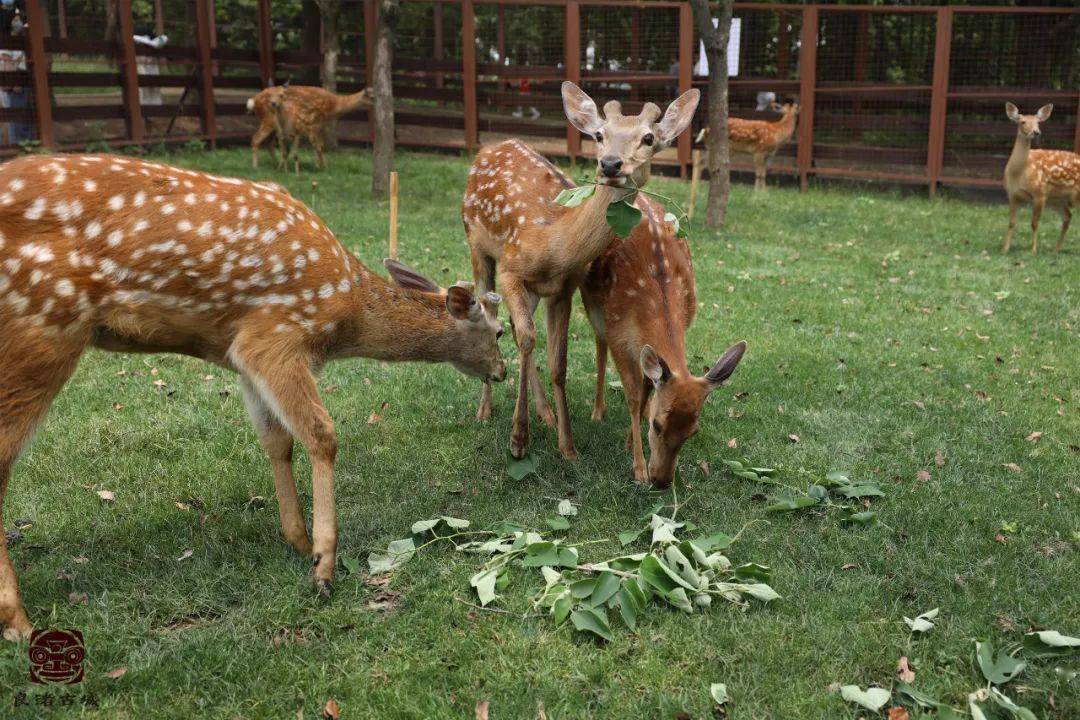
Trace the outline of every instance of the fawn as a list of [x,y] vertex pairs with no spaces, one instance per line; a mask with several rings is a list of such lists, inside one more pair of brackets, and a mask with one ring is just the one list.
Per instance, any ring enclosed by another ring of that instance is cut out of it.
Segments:
[[1049,118],[1053,108],[1052,104],[1043,105],[1034,115],[1022,115],[1015,104],[1006,103],[1006,116],[1019,127],[1012,151],[1005,167],[1004,185],[1009,201],[1009,225],[1002,249],[1003,254],[1009,251],[1016,224],[1019,204],[1030,202],[1032,206],[1032,230],[1031,253],[1037,253],[1038,227],[1043,209],[1048,204],[1062,214],[1062,227],[1055,249],[1060,252],[1071,221],[1071,206],[1080,205],[1080,154],[1062,150],[1031,150],[1032,139],[1041,135],[1040,124]]
[[[546,298],[548,363],[553,385],[560,450],[567,459],[576,457],[565,396],[567,338],[573,295],[587,268],[615,237],[605,218],[609,204],[624,199],[649,180],[652,155],[672,142],[690,123],[701,95],[695,88],[677,98],[663,115],[654,103],[645,103],[639,115],[623,116],[619,102],[610,100],[604,107],[605,118],[600,118],[595,101],[569,80],[561,85],[566,118],[579,130],[596,141],[599,182],[593,195],[574,208],[554,203],[558,193],[574,184],[541,155],[515,139],[480,150],[471,168],[461,212],[470,248],[476,288],[490,292],[496,279],[507,302],[516,343],[521,353],[521,369],[510,444],[512,456],[523,457],[529,438],[528,387],[533,384],[539,414],[550,424],[551,420],[532,356],[536,337],[533,315],[540,298]],[[486,419],[491,413],[491,386],[485,383],[477,417]]]
[[[317,390],[315,373],[330,359],[361,356],[385,360],[448,361],[464,373],[490,381],[506,376],[497,341],[502,331],[496,316],[498,295],[475,295],[463,285],[443,289],[394,262],[387,265],[399,288],[366,269],[304,203],[266,185],[127,158],[102,155],[21,156],[0,166],[0,509],[14,463],[88,346],[123,352],[175,352],[199,357],[239,373],[246,406],[271,463],[284,537],[296,550],[313,558],[315,583],[323,593],[330,593],[337,539],[334,493],[335,428]],[[0,621],[6,637],[16,638],[31,631],[6,547],[0,542]],[[310,541],[300,510],[292,469],[294,438],[306,446],[312,463],[313,525]]]
[[[689,247],[664,218],[664,207],[640,194],[635,202],[644,217],[628,238],[615,242],[593,262],[581,286],[581,295],[596,338],[597,381],[592,420],[602,420],[605,410],[605,372],[609,347],[620,377],[631,421],[626,443],[632,454],[634,479],[639,483],[650,481],[656,487],[666,487],[672,482],[681,446],[698,431],[701,410],[708,395],[733,373],[745,352],[745,341],[733,345],[702,378],[694,376],[687,367],[684,336],[696,313],[696,290]],[[646,467],[640,429],[643,414],[647,418],[650,458]]]
[[[755,168],[755,190],[766,190],[766,170],[767,162],[794,134],[799,106],[795,103],[780,104],[772,101],[770,108],[782,115],[778,121],[750,120],[728,117],[728,133],[731,152],[748,154],[753,157]],[[708,127],[701,130],[696,139],[697,143],[702,141],[708,136]]]
[[[361,106],[372,104],[368,88],[349,95],[338,95],[316,86],[291,86],[287,84],[265,88],[247,101],[247,109],[258,117],[260,123],[251,140],[253,169],[258,167],[258,148],[272,135],[277,134],[279,147],[290,146],[292,154],[296,154],[301,136],[306,137],[315,150],[317,167],[325,168],[324,135],[328,124],[345,114]],[[280,123],[283,112],[289,123],[283,128]],[[287,165],[287,157],[283,157],[278,167]],[[283,131],[288,137],[282,137]]]

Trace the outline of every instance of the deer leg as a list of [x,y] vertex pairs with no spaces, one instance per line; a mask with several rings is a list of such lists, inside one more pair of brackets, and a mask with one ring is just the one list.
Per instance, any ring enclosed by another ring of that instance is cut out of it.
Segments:
[[546,301],[548,365],[553,388],[560,449],[566,459],[576,459],[578,455],[573,441],[571,424],[565,392],[565,386],[567,367],[568,330],[572,308],[573,290],[550,298]]
[[602,420],[606,411],[605,392],[605,382],[607,358],[608,354],[606,340],[599,333],[595,335],[596,348],[597,378],[593,410],[591,420],[598,422]]
[[627,449],[631,452],[634,478],[637,483],[643,484],[648,482],[648,475],[647,466],[644,458],[641,434],[641,420],[647,406],[648,390],[646,383],[638,368],[637,362],[627,366],[632,368],[630,372],[622,374],[625,396],[630,418],[630,425],[627,440]]
[[323,140],[321,129],[311,129],[308,134],[308,139],[314,150],[316,157],[316,169],[326,169]]
[[1055,252],[1059,252],[1062,250],[1065,237],[1071,222],[1071,210],[1068,204],[1063,204],[1060,210],[1062,217],[1062,225],[1059,237],[1055,247]]
[[1037,254],[1037,243],[1038,227],[1045,204],[1045,199],[1041,198],[1034,198],[1032,205],[1032,217],[1031,221],[1032,233],[1031,250],[1032,254]]
[[545,425],[551,427],[556,426],[557,422],[556,418],[549,405],[546,398],[546,392],[540,378],[539,374],[538,365],[534,359],[530,367],[529,378],[532,389],[534,401],[534,405],[537,415]]
[[[474,231],[472,227],[467,225],[466,232],[469,237],[470,255],[476,292],[478,296],[495,289],[495,260],[481,253],[474,244],[472,235]],[[481,398],[476,416],[477,420],[482,421],[489,419],[492,411],[492,383],[488,380],[484,380]]]
[[241,384],[245,403],[260,441],[271,462],[279,508],[279,516],[284,537],[301,555],[311,556],[312,548],[300,509],[293,470],[293,438],[266,404],[248,378],[241,376]]
[[511,455],[516,458],[524,457],[529,441],[529,416],[528,403],[529,375],[536,338],[533,316],[539,298],[527,290],[517,278],[511,275],[500,276],[500,283],[505,294],[515,339],[520,353],[520,367],[517,399],[515,405],[510,445]]
[[300,162],[299,161],[299,153],[300,137],[299,133],[295,133],[292,140],[291,153],[294,166],[294,174],[299,175]]
[[[252,168],[258,169],[258,152],[259,148],[269,137],[274,131],[273,126],[262,123],[251,138],[252,160]],[[271,155],[273,160],[273,145],[271,145]]]
[[1009,252],[1017,221],[1017,214],[1019,203],[1010,197],[1009,200],[1009,221],[1008,228],[1002,248],[1002,253],[1007,253]]
[[241,332],[230,349],[229,357],[286,429],[306,447],[311,461],[313,497],[312,548],[314,582],[322,594],[330,595],[336,558],[337,532],[334,492],[334,466],[337,450],[337,442],[334,424],[321,400],[308,360],[301,353],[290,349],[268,348],[258,332]]
[[[63,347],[51,347],[35,342],[18,342],[18,338],[11,338],[15,341],[0,351],[0,627],[6,640],[15,641],[28,638],[33,629],[22,603],[16,575],[4,537],[2,510],[13,467],[21,451],[30,440],[55,397],[76,366],[82,347],[74,344]],[[13,332],[11,326],[3,332]]]

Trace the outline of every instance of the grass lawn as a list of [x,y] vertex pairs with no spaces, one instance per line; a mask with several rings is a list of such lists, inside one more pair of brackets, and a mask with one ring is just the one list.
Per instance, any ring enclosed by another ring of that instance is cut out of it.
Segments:
[[[687,343],[695,370],[713,362],[735,339],[750,346],[732,381],[715,393],[681,459],[679,495],[686,519],[731,534],[754,522],[728,554],[735,561],[768,563],[782,600],[743,611],[722,605],[691,616],[657,605],[632,635],[616,622],[615,641],[605,645],[545,619],[522,619],[533,582],[520,573],[498,605],[514,615],[474,611],[468,582],[477,558],[435,547],[394,573],[390,611],[369,606],[378,589],[342,569],[331,601],[318,599],[309,582],[309,565],[281,541],[270,469],[246,417],[234,377],[216,367],[183,357],[89,353],[16,470],[3,516],[35,523],[12,550],[31,619],[40,627],[81,628],[88,646],[87,679],[79,693],[95,693],[100,707],[53,708],[52,716],[110,718],[316,718],[332,696],[346,718],[472,718],[477,700],[490,700],[492,718],[534,718],[541,702],[549,718],[711,718],[710,682],[727,683],[729,718],[763,720],[866,717],[829,688],[832,683],[891,686],[899,656],[911,658],[917,687],[960,709],[982,680],[971,659],[974,637],[1015,644],[1030,627],[1080,635],[1080,575],[1076,556],[1080,525],[1080,360],[1080,232],[1074,229],[1062,254],[997,253],[1008,217],[1005,207],[818,188],[804,195],[780,188],[759,196],[738,185],[724,233],[691,232],[701,307]],[[666,494],[634,487],[624,446],[627,412],[614,387],[604,423],[589,422],[594,374],[593,337],[582,312],[574,311],[568,388],[580,461],[563,461],[552,429],[533,423],[538,476],[515,482],[506,473],[512,385],[497,386],[494,419],[484,426],[472,420],[481,388],[448,366],[388,365],[363,360],[331,364],[321,381],[342,444],[337,463],[341,555],[360,559],[408,533],[412,521],[441,514],[465,516],[481,527],[503,519],[539,527],[564,496],[581,503],[570,540],[612,539],[583,550],[594,561],[617,553],[616,537]],[[178,165],[278,181],[311,202],[342,241],[381,273],[389,204],[369,201],[370,154],[349,149],[330,156],[331,172],[294,176],[250,168],[247,149],[171,156]],[[465,159],[406,154],[399,156],[402,187],[401,258],[445,284],[470,277],[459,207],[468,167]],[[883,487],[877,527],[852,527],[814,513],[767,514],[763,485],[723,473],[721,459],[743,457],[778,468],[785,481],[802,487],[836,468]],[[1080,690],[1053,670],[1078,665],[1072,659],[1035,662],[1005,691],[1043,718],[1080,718]],[[36,717],[45,710],[12,707],[16,692],[41,693],[27,682],[26,645],[0,644],[0,716]],[[937,628],[913,642],[901,617],[941,607]],[[689,186],[658,178],[650,188],[685,199]],[[310,508],[309,468],[301,453],[298,470],[303,502]],[[1041,242],[1052,247],[1059,219],[1048,213]],[[103,503],[96,490],[115,491],[116,503]],[[88,603],[69,603],[69,593],[86,593]]]

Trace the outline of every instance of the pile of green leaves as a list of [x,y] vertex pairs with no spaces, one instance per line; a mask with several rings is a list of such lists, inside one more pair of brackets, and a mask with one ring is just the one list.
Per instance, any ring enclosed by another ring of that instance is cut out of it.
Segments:
[[877,512],[860,508],[860,502],[867,498],[881,497],[885,495],[880,486],[870,483],[857,483],[852,481],[847,473],[842,471],[831,471],[822,479],[808,484],[805,491],[784,483],[777,478],[777,469],[765,467],[755,467],[752,462],[745,458],[741,460],[723,460],[725,464],[736,477],[775,486],[780,491],[773,496],[766,510],[772,512],[796,511],[811,508],[838,513],[841,521],[865,525],[877,524]]
[[[578,509],[566,499],[545,522],[552,530],[542,533],[504,520],[487,530],[469,531],[469,521],[445,516],[412,524],[411,537],[391,542],[385,553],[373,553],[367,558],[371,575],[393,571],[413,557],[418,551],[440,541],[450,544],[458,551],[488,558],[469,580],[482,608],[497,602],[513,577],[522,576],[536,581],[527,615],[550,617],[557,627],[568,621],[577,630],[612,641],[612,614],[616,614],[630,631],[636,631],[640,617],[652,606],[670,606],[689,614],[709,608],[715,598],[745,608],[752,599],[767,603],[780,597],[769,584],[770,568],[752,562],[735,566],[724,553],[738,538],[719,533],[691,538],[679,537],[696,529],[693,523],[676,521],[677,506],[658,505],[643,518],[641,527],[618,535],[622,549],[637,544],[645,548],[637,552],[624,552],[597,562],[584,562],[581,553],[583,546],[608,542],[603,540],[575,544],[553,534],[570,529],[570,519]],[[673,511],[661,515],[668,506]]]
[[[664,221],[673,224],[677,237],[686,238],[687,234],[684,224],[688,225],[689,221],[685,212],[678,203],[668,197],[639,188],[635,188],[625,197],[609,204],[606,213],[606,221],[617,237],[626,239],[642,218],[642,211],[633,204],[637,193],[642,192],[664,201],[665,205],[674,207],[679,213],[665,212]],[[583,184],[562,190],[553,202],[566,207],[576,207],[595,194],[597,185],[596,181],[582,181]]]

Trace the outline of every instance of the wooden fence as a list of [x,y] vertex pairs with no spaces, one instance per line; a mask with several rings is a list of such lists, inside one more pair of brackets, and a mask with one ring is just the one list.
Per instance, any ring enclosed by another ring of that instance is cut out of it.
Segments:
[[[1028,112],[1049,101],[1056,107],[1044,130],[1045,146],[1080,150],[1080,8],[875,6],[735,3],[735,16],[741,23],[740,71],[730,82],[732,115],[768,118],[753,107],[760,90],[800,101],[798,134],[774,162],[773,171],[797,176],[803,189],[811,176],[924,183],[932,194],[940,184],[996,186],[1016,129],[1004,117],[1003,103],[1009,99]],[[629,112],[647,101],[664,103],[691,87],[705,88],[707,80],[692,73],[699,49],[689,4],[671,0],[403,0],[406,16],[395,43],[394,84],[400,145],[470,149],[505,136],[521,136],[546,153],[574,158],[589,153],[589,143],[563,119],[557,86],[565,78],[579,83],[596,98],[621,98]],[[245,99],[272,81],[315,82],[321,57],[319,47],[298,48],[285,39],[292,18],[274,18],[271,0],[259,0],[252,50],[219,45],[212,0],[196,0],[177,43],[158,49],[135,45],[131,0],[119,0],[119,43],[89,39],[48,27],[45,0],[26,0],[28,31],[22,38],[0,37],[0,49],[23,51],[29,67],[0,72],[0,86],[29,88],[30,107],[0,109],[0,122],[30,124],[39,143],[49,149],[74,149],[98,142],[118,147],[197,138],[212,144],[248,138],[255,123],[245,112]],[[357,90],[371,78],[377,2],[346,0],[339,90]],[[341,124],[342,140],[366,142],[372,137],[365,110],[357,110]],[[686,133],[658,160],[687,172],[693,135]],[[165,100],[151,103],[139,97],[146,88],[162,88]],[[89,72],[72,58],[90,58],[101,64]],[[159,64],[159,73],[139,73],[148,61]],[[10,138],[0,152],[19,152]],[[694,129],[705,121],[704,100]]]

